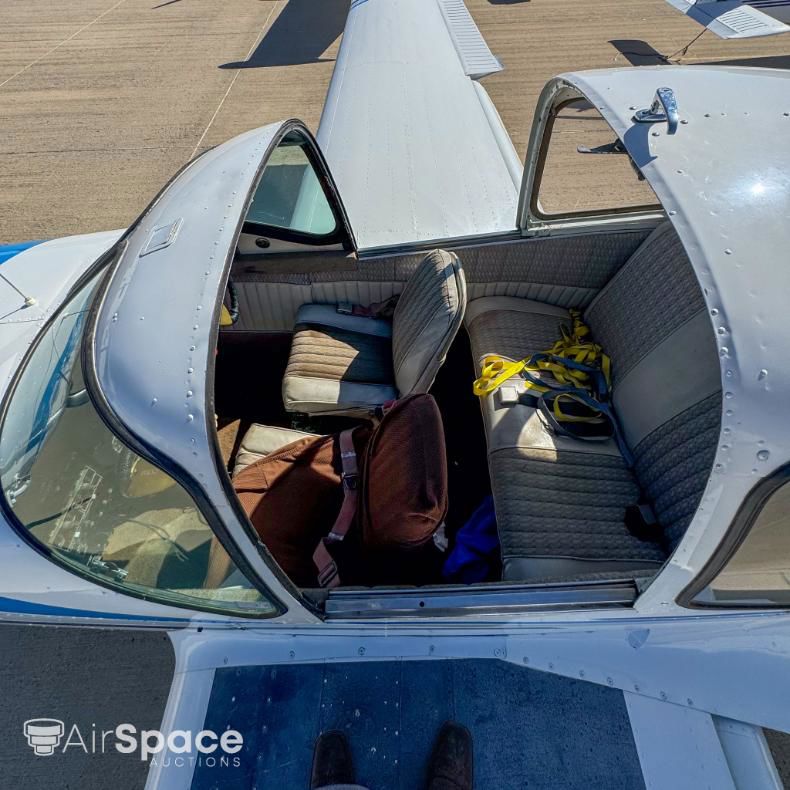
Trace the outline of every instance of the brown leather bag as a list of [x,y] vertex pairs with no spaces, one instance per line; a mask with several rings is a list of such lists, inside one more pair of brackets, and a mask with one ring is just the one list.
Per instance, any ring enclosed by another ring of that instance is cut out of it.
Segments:
[[315,546],[331,529],[342,503],[341,466],[337,436],[305,437],[247,466],[233,480],[235,491],[261,540],[290,579],[299,586],[315,586],[316,570],[312,560],[312,552]]
[[362,463],[362,486],[358,522],[363,544],[370,549],[409,549],[426,544],[444,521],[448,506],[447,459],[441,415],[433,397],[426,394],[416,394],[398,401],[387,411],[367,442]]
[[[234,487],[247,514],[264,544],[294,583],[302,587],[337,586],[342,575],[343,583],[376,583],[375,568],[427,544],[444,519],[447,511],[447,471],[443,429],[438,408],[431,395],[417,394],[394,403],[375,427],[361,426],[341,434],[301,439],[249,465],[234,480]],[[336,550],[348,532],[350,551]]]

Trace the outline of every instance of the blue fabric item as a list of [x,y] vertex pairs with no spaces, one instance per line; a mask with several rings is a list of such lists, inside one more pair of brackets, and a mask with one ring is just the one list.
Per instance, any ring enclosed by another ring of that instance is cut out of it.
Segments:
[[485,581],[490,576],[493,566],[498,563],[500,545],[496,525],[493,497],[488,496],[457,533],[454,546],[443,567],[443,576],[448,581],[467,584]]
[[0,264],[1,264],[18,254],[38,244],[42,243],[42,241],[29,241],[20,243],[4,245],[0,245]]

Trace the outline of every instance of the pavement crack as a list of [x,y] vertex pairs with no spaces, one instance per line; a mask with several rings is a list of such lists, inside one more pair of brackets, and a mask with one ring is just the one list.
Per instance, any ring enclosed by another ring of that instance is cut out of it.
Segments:
[[70,41],[97,22],[102,18],[125,2],[127,0],[118,0],[113,6],[107,9],[91,21],[49,50],[20,69],[5,80],[0,83],[1,88],[36,64],[42,61],[59,48]]
[[[241,72],[241,67],[235,73],[219,103],[193,150],[190,160],[195,157],[209,130],[215,120]],[[245,62],[249,59],[268,29],[270,21],[274,12],[279,4],[280,0],[277,0],[272,7],[261,29],[244,59]]]

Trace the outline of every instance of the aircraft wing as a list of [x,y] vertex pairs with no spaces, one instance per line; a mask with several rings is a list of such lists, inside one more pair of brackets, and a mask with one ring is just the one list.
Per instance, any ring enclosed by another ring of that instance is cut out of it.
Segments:
[[317,138],[336,182],[360,248],[366,248],[460,236],[498,233],[516,229],[516,209],[522,166],[498,114],[479,79],[503,68],[489,49],[462,0],[353,0],[317,134]]
[[789,31],[790,13],[790,0],[719,0],[666,0],[669,4],[710,30],[722,39],[747,38],[774,35]]

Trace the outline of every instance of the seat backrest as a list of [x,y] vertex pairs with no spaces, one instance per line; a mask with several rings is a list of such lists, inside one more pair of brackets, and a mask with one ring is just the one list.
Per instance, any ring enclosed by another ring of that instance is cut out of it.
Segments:
[[466,283],[459,260],[455,254],[435,249],[424,258],[408,281],[398,301],[393,318],[393,364],[396,385],[400,396],[428,391],[462,322],[466,304]]
[[713,464],[721,423],[721,374],[713,327],[696,274],[674,229],[667,221],[651,234],[597,296],[584,315],[594,336],[612,358],[614,405],[626,439],[634,455],[636,477],[651,502],[666,539],[668,550],[676,548],[699,504]]

